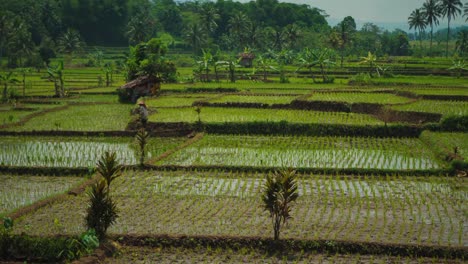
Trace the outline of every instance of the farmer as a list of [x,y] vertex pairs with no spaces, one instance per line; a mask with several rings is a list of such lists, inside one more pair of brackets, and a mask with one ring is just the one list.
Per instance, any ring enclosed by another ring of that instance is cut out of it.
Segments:
[[142,124],[142,126],[146,128],[146,126],[148,118],[148,110],[146,105],[144,101],[143,100],[139,100],[137,104],[139,105],[138,111],[140,116],[140,120]]

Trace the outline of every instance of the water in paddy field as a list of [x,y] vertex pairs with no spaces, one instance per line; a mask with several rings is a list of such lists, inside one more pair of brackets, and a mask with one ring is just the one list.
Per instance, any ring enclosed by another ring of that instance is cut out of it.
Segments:
[[31,166],[54,167],[94,167],[98,159],[107,151],[112,152],[116,152],[117,159],[120,163],[128,165],[137,163],[136,154],[134,150],[130,148],[129,144],[125,143],[86,142],[82,141],[58,142],[29,140],[20,142],[0,142],[0,164],[11,166]]
[[416,169],[423,170],[441,168],[437,161],[423,154],[419,155],[409,155],[403,152],[388,150],[373,150],[351,149],[338,150],[334,149],[289,149],[285,150],[271,149],[227,148],[209,147],[197,149],[195,148],[187,149],[177,157],[166,163],[181,165],[217,165],[222,164],[230,166],[251,166],[274,167],[318,168],[350,168],[373,169],[406,170],[412,170]]
[[[332,195],[335,193],[340,193],[347,197],[352,197],[363,198],[367,197],[384,198],[404,198],[410,191],[415,192],[419,195],[429,194],[435,192],[466,196],[467,194],[463,192],[453,192],[453,188],[447,182],[439,182],[404,180],[398,180],[386,179],[381,177],[365,179],[336,179],[324,177],[320,177],[311,176],[311,179],[298,179],[298,191],[300,196]],[[136,182],[144,182],[144,193],[159,194],[181,196],[208,196],[249,197],[255,197],[260,195],[264,181],[264,176],[262,175],[258,178],[226,178],[193,176],[187,175],[166,177],[159,175],[148,176],[136,175],[131,177],[127,177],[125,181]],[[119,188],[124,188],[132,184],[124,184]],[[131,188],[139,188],[135,186]]]

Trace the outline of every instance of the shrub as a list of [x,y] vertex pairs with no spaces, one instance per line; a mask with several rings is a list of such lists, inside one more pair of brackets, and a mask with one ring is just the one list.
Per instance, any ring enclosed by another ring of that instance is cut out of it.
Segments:
[[292,218],[290,214],[291,210],[291,204],[299,197],[296,176],[296,171],[290,169],[274,173],[267,176],[265,184],[263,188],[262,200],[264,204],[264,209],[269,212],[272,219],[275,240],[279,240],[280,230],[282,226],[286,223],[288,219]]

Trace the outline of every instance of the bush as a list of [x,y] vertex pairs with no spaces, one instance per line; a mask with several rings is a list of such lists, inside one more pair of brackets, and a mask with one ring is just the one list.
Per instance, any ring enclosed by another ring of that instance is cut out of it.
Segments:
[[348,83],[350,85],[355,85],[362,86],[369,85],[373,84],[372,78],[369,73],[359,73],[351,78]]
[[468,132],[468,116],[450,116],[443,119],[440,124],[440,129],[444,131],[453,131],[464,132]]

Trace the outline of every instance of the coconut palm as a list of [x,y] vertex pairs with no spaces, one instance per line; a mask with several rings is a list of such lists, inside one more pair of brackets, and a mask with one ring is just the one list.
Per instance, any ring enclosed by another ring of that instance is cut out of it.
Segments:
[[462,57],[468,52],[468,30],[463,30],[458,33],[456,43],[456,49]]
[[250,20],[244,13],[240,12],[231,17],[229,20],[228,24],[230,32],[233,36],[233,37],[237,39],[237,46],[239,47],[243,47],[245,43],[245,38],[246,32],[249,30]]
[[201,48],[206,42],[206,33],[197,23],[193,23],[188,26],[188,27],[185,32],[185,41],[192,47],[193,51],[195,54],[199,54],[199,52]]
[[68,55],[70,62],[71,62],[73,54],[78,51],[82,49],[84,45],[84,43],[81,39],[81,37],[78,31],[72,29],[68,29],[58,40],[58,48],[59,52],[62,52]]
[[301,38],[302,34],[301,29],[298,25],[294,24],[290,24],[286,26],[283,31],[284,37],[285,35],[286,44],[290,49],[294,49],[298,40]]
[[217,28],[218,27],[217,20],[221,19],[220,18],[220,15],[219,15],[217,10],[216,9],[213,5],[209,3],[206,3],[201,7],[199,16],[200,16],[201,23],[204,28],[208,34],[212,34]]
[[451,19],[455,19],[457,15],[461,14],[461,12],[462,4],[460,0],[440,0],[439,3],[440,9],[441,7],[441,12],[443,17],[447,17],[448,21],[447,41],[446,48],[446,57],[448,57],[448,47],[450,35],[450,25]]
[[413,27],[415,29],[415,33],[417,29],[419,31],[420,45],[421,49],[422,47],[422,31],[425,29],[427,22],[423,13],[421,10],[422,9],[415,9],[410,15],[408,19],[408,23],[410,27],[410,31]]
[[438,26],[441,13],[440,7],[438,4],[438,0],[426,0],[426,1],[423,5],[422,9],[423,15],[427,23],[431,28],[430,37],[430,52],[432,52],[433,34],[433,29],[434,25]]
[[466,4],[465,2],[464,11],[464,15],[462,16],[466,17],[465,21],[468,22],[468,1]]

